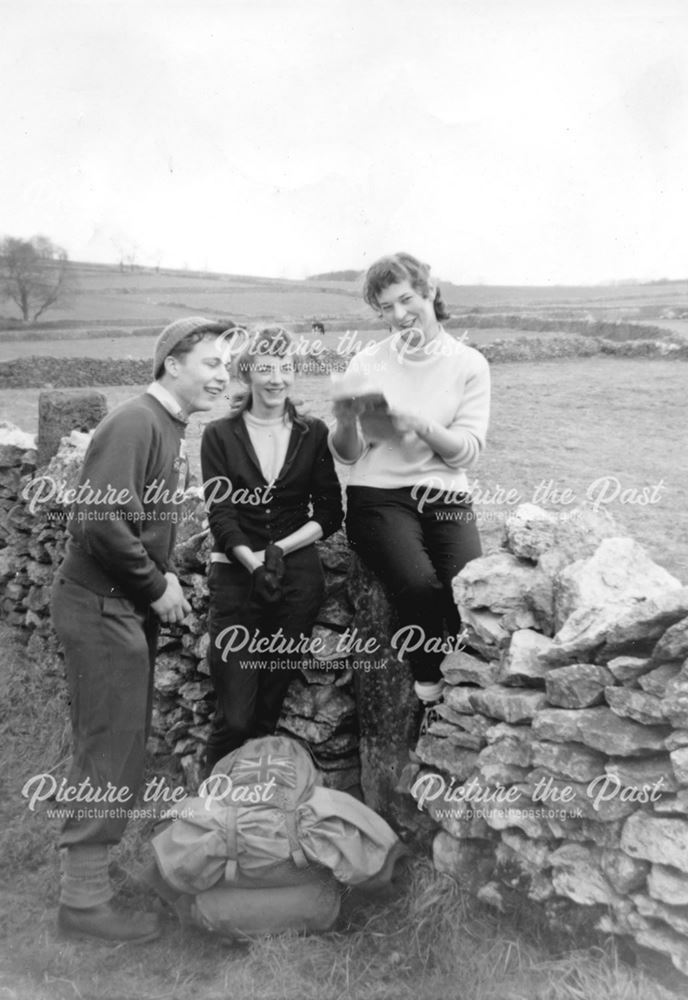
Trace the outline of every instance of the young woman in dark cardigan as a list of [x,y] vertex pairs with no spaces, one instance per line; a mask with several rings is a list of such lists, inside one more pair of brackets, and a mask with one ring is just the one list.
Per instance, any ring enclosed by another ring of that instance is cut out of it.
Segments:
[[206,766],[209,772],[217,761],[249,739],[274,732],[286,692],[297,669],[296,663],[307,659],[307,641],[324,596],[324,577],[314,542],[333,534],[343,521],[341,490],[327,442],[328,430],[322,420],[298,414],[288,395],[295,378],[294,342],[281,327],[261,329],[239,356],[235,369],[247,392],[238,412],[206,425],[201,444],[201,461],[206,503],[214,544],[209,580],[210,671],[218,702],[206,750]]

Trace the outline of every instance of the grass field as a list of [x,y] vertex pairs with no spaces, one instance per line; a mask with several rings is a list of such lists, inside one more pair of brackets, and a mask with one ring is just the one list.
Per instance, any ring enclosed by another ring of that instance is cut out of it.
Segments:
[[[609,512],[623,529],[645,545],[653,558],[688,583],[688,470],[685,460],[688,419],[685,364],[678,362],[637,359],[599,357],[527,364],[513,363],[492,366],[493,402],[488,445],[478,467],[468,477],[479,486],[481,502],[477,504],[486,549],[498,546],[502,522],[516,502],[535,502],[552,509],[568,509],[576,504],[561,504],[562,492],[568,489],[578,502],[587,501]],[[37,389],[5,390],[0,401],[0,417],[34,433],[37,428]],[[299,381],[298,390],[313,413],[328,420],[327,378],[306,376]],[[226,403],[221,400],[212,414],[192,418],[188,434],[192,468],[199,475],[198,454],[202,424],[222,413]],[[136,393],[136,387],[109,387],[102,390],[112,406]]]
[[[71,269],[74,293],[43,316],[51,322],[106,321],[113,326],[159,324],[193,312],[242,320],[272,320],[286,323],[351,318],[352,326],[369,324],[371,312],[361,299],[361,280],[310,279],[305,281],[182,271],[156,271],[152,269],[121,270],[116,266],[74,263]],[[619,318],[626,316],[642,319],[659,316],[662,309],[688,310],[688,281],[679,281],[603,286],[550,286],[542,287],[470,286],[455,284],[439,275],[446,302],[457,310],[531,311],[541,313],[564,309],[576,314],[587,311],[599,318]],[[8,305],[2,309],[7,318],[14,315]]]

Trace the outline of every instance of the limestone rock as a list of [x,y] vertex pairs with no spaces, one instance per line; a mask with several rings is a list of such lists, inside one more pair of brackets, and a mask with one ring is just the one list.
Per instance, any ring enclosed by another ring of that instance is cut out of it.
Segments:
[[529,767],[532,762],[532,748],[529,742],[515,739],[506,735],[504,738],[490,744],[482,750],[478,756],[477,766],[490,765],[517,765],[521,767]]
[[532,765],[543,767],[557,778],[569,779],[576,782],[588,782],[603,772],[605,757],[601,754],[573,742],[558,743],[546,741],[539,741],[532,744]]
[[547,665],[558,666],[593,657],[604,662],[622,655],[631,655],[637,658],[650,653],[654,640],[664,632],[667,627],[688,614],[688,588],[666,592],[654,598],[632,600],[599,608],[584,608],[571,614],[553,638],[553,644],[546,656]]
[[327,539],[316,544],[319,556],[324,569],[332,573],[344,576],[348,574],[354,560],[354,556],[348,544],[344,530],[340,529]]
[[548,671],[545,681],[547,700],[550,704],[569,709],[578,709],[600,704],[604,699],[605,687],[613,683],[613,677],[605,667],[599,665],[584,663],[579,663]]
[[671,763],[673,768],[673,772],[678,783],[683,786],[688,785],[688,747],[683,747],[673,750],[670,754]]
[[621,829],[624,820],[601,821],[599,816],[593,820],[571,816],[559,818],[547,818],[546,822],[550,836],[575,842],[592,843],[598,846],[613,849],[618,848]]
[[641,754],[647,751],[659,751],[664,749],[664,740],[669,732],[666,727],[642,725],[636,722],[620,718],[608,708],[596,709],[594,716],[591,711],[585,712],[585,717],[581,719],[578,731],[579,740],[594,749],[618,756],[631,756]]
[[653,598],[634,603],[631,608],[620,614],[617,620],[613,622],[607,633],[604,650],[605,658],[626,652],[637,656],[637,648],[642,646],[644,652],[650,642],[662,635],[667,628],[688,615],[688,587],[682,587],[678,590],[672,589]]
[[524,558],[541,560],[544,553],[555,548],[568,562],[591,556],[604,538],[618,536],[619,532],[612,519],[605,511],[597,512],[584,506],[562,511],[555,515],[532,504],[524,504],[517,509],[505,524],[505,545],[511,552]]
[[519,858],[526,873],[533,875],[538,873],[549,866],[549,861],[551,853],[551,849],[548,841],[540,839],[531,840],[518,830],[504,830],[501,834],[501,840]]
[[666,719],[660,698],[642,691],[636,691],[628,688],[618,687],[609,687],[605,689],[606,701],[614,713],[623,718],[628,718],[645,725],[655,725],[665,723]]
[[553,868],[552,881],[557,892],[582,905],[604,904],[612,906],[620,901],[619,895],[602,873],[598,854],[593,850],[581,844],[566,844],[551,853],[550,862]]
[[506,787],[518,785],[526,780],[529,773],[528,768],[512,764],[500,762],[482,762],[477,765],[477,775],[480,779],[482,784],[487,787]]
[[669,751],[688,746],[688,730],[682,730],[674,730],[665,740],[665,748]]
[[477,899],[484,904],[501,913],[505,911],[506,907],[504,898],[505,892],[504,886],[495,881],[490,881],[480,887],[476,895]]
[[427,727],[426,731],[428,735],[440,737],[450,738],[456,728],[450,723],[440,718],[431,722]]
[[590,558],[572,563],[563,569],[558,577],[555,599],[555,619],[559,628],[573,613],[589,608],[600,608],[613,604],[656,597],[681,587],[680,581],[650,559],[640,545],[631,538],[605,538]]
[[579,820],[584,819],[601,822],[609,822],[628,817],[637,807],[634,803],[626,801],[614,794],[604,795],[604,790],[599,783],[610,779],[604,774],[588,783],[580,783],[556,778],[543,768],[536,768],[528,775],[528,786],[535,801],[542,807],[559,810]]
[[459,611],[462,625],[464,629],[467,643],[489,661],[499,657],[501,649],[508,645],[510,633],[504,628],[502,616],[487,610],[475,610],[459,605]]
[[629,919],[635,940],[639,945],[665,953],[669,956],[674,966],[685,975],[688,975],[688,945],[685,940],[685,936],[679,934],[667,928],[649,922],[639,914],[630,914]]
[[688,936],[688,907],[670,906],[642,894],[633,894],[632,899],[639,912],[643,916],[663,921],[683,936]]
[[455,603],[461,608],[478,609],[486,609],[502,614],[516,610],[528,611],[523,597],[533,572],[533,567],[504,550],[494,554],[471,560],[454,579],[452,583]]
[[[477,735],[461,729],[455,726],[451,726],[452,731],[448,734],[447,739],[455,746],[471,750],[479,751],[484,747],[485,743],[484,739]],[[431,727],[430,732],[434,733]]]
[[535,713],[545,705],[545,697],[543,693],[525,690],[501,688],[498,684],[482,690],[475,690],[470,697],[470,701],[474,708],[483,714],[511,723],[532,719]]
[[449,806],[442,800],[435,800],[427,803],[426,810],[442,829],[458,840],[487,839],[490,835],[490,829],[483,817],[474,815],[476,811],[467,805],[459,803]]
[[346,599],[342,600],[342,595],[336,595],[329,596],[318,612],[317,624],[327,627],[337,626],[345,628],[351,624],[353,617],[353,611]]
[[569,563],[566,557],[560,550],[555,549],[542,554],[535,569],[525,594],[526,603],[532,612],[537,624],[537,628],[547,636],[552,636],[555,630],[555,584],[557,573]]
[[624,896],[645,886],[646,877],[650,869],[648,862],[629,857],[625,852],[607,847],[599,852],[599,863],[602,872],[616,892]]
[[499,670],[498,680],[503,683],[538,680],[545,678],[547,671],[540,654],[548,650],[553,640],[530,629],[520,629],[513,632],[509,646],[505,652]]
[[554,547],[554,539],[557,522],[556,515],[532,503],[526,503],[519,506],[505,521],[503,533],[503,545],[516,556],[535,561],[546,551]]
[[507,612],[502,615],[502,624],[505,630],[511,633],[520,629],[537,629],[538,625],[538,621],[532,611],[524,607],[524,608]]
[[472,687],[457,686],[446,689],[443,696],[444,705],[454,712],[462,714],[471,714],[474,710],[471,700],[471,697],[476,689]]
[[[477,713],[472,715],[457,715],[457,720],[456,724],[467,732],[486,739],[486,734],[494,728],[494,720],[493,720]],[[438,708],[442,708],[441,704]]]
[[498,671],[498,664],[486,662],[462,650],[447,654],[441,664],[440,668],[445,679],[450,685],[465,684],[473,684],[484,687],[496,682]]
[[502,831],[513,828],[522,829],[528,838],[537,839],[546,839],[549,832],[545,822],[536,815],[536,808],[526,798],[523,802],[494,806],[485,806],[486,814],[485,819],[490,828],[497,831]]
[[339,660],[344,661],[347,657],[345,650],[346,643],[342,637],[342,633],[328,627],[316,624],[313,628],[311,633],[312,647],[315,659],[322,662],[335,661]]
[[161,666],[160,664],[156,664],[155,688],[162,694],[167,695],[174,695],[178,691],[182,681],[180,673],[174,668]]
[[665,696],[661,701],[662,710],[673,727],[682,728],[688,728],[688,683],[681,680],[680,676],[669,683]]
[[415,754],[421,762],[447,772],[461,781],[465,780],[474,768],[478,756],[475,752],[454,746],[449,740],[428,736],[421,736],[415,748]]
[[585,719],[595,719],[602,713],[609,713],[608,709],[600,708],[576,709],[543,708],[533,717],[532,730],[533,736],[540,740],[549,740],[554,742],[563,743],[571,741],[580,742],[579,734],[581,725]]
[[631,684],[650,669],[650,661],[646,658],[642,658],[626,656],[612,658],[606,665],[612,675],[615,681],[620,684]]
[[663,754],[655,756],[636,758],[610,758],[604,766],[605,773],[615,776],[624,788],[635,788],[648,793],[655,792],[650,801],[657,802],[666,795],[676,790],[677,786],[669,756]]
[[678,662],[685,660],[688,655],[688,616],[669,627],[656,644],[652,652],[652,659],[653,663]]
[[628,818],[622,831],[620,848],[633,857],[641,858],[657,864],[667,865],[677,869],[684,873],[688,873],[688,821],[680,818],[656,817],[646,812],[638,811]]
[[512,740],[522,742],[529,746],[533,744],[533,736],[530,727],[521,725],[512,725],[506,722],[495,723],[489,719],[491,725],[486,729],[485,734],[488,744],[493,744],[503,740]]
[[659,698],[664,697],[667,692],[667,686],[678,677],[681,672],[681,665],[677,663],[666,663],[642,675],[637,679],[640,686],[645,692]]
[[187,681],[181,685],[178,692],[180,698],[183,703],[194,703],[206,698],[213,690],[213,686],[210,680],[203,679],[198,681]]
[[316,746],[328,740],[333,734],[336,727],[329,721],[304,717],[293,714],[285,710],[279,720],[279,730],[286,730],[289,734]]
[[334,730],[343,720],[352,716],[355,711],[355,703],[353,697],[343,689],[330,686],[308,685],[298,679],[291,684],[284,702],[284,710],[288,713],[304,717],[315,718],[327,724]]
[[662,864],[651,864],[650,871],[647,880],[648,891],[651,897],[660,901],[679,906],[688,905],[688,875]]

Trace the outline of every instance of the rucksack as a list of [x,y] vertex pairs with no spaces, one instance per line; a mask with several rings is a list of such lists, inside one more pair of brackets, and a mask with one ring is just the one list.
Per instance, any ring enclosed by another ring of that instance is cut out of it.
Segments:
[[249,741],[220,760],[199,790],[199,796],[181,801],[176,820],[152,841],[161,873],[178,891],[198,893],[220,881],[240,887],[293,885],[302,881],[295,873],[309,865],[298,840],[295,811],[322,782],[310,752],[297,740],[284,736],[267,736]]

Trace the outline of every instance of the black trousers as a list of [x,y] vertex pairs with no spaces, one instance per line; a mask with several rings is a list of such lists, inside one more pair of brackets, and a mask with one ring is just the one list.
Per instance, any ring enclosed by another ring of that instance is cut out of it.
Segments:
[[457,636],[462,625],[452,596],[451,581],[467,562],[482,555],[481,545],[471,501],[448,502],[443,500],[421,504],[412,495],[411,488],[385,489],[350,485],[347,490],[347,508],[346,527],[350,545],[360,558],[381,580],[397,613],[400,627],[418,625],[426,641],[418,650],[408,654],[415,681],[434,682],[441,678],[440,665],[445,654],[424,648],[428,640],[431,647],[447,633]]
[[[298,670],[297,662],[307,659],[307,654],[289,654],[266,650],[265,645],[279,633],[285,642],[309,636],[324,597],[324,576],[315,545],[309,545],[286,556],[281,600],[275,604],[263,604],[253,593],[251,573],[239,564],[212,563],[209,576],[209,627],[210,639],[209,662],[211,677],[217,697],[217,703],[206,751],[206,766],[209,770],[223,757],[249,739],[274,733],[288,687]],[[252,651],[249,647],[252,640],[263,645]]]

